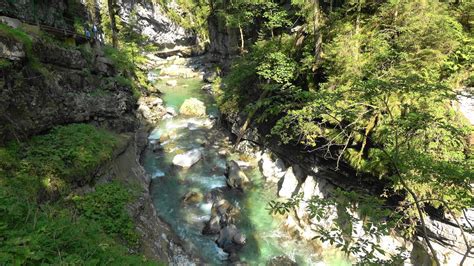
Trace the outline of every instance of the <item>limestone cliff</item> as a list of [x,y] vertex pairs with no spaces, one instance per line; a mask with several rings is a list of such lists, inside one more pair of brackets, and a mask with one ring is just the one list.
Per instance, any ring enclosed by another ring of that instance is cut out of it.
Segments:
[[[100,52],[88,51],[95,56],[86,55],[83,51],[73,48],[66,49],[53,44],[45,42],[38,37],[33,40],[32,51],[27,51],[25,44],[6,36],[0,36],[0,58],[6,60],[11,65],[0,72],[0,132],[0,142],[4,142],[10,139],[27,137],[49,129],[56,125],[81,122],[90,122],[102,125],[120,132],[133,130],[136,126],[134,115],[136,101],[133,97],[131,88],[120,84],[114,76],[114,68],[110,60],[101,56]],[[33,63],[27,57],[29,53],[34,53],[38,61]]]

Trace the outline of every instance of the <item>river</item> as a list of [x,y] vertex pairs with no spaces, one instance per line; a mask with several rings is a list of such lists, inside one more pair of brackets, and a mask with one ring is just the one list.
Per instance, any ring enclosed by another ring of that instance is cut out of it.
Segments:
[[[155,206],[160,217],[169,223],[188,248],[198,254],[208,263],[214,265],[226,264],[228,255],[215,244],[216,236],[206,236],[201,233],[205,223],[210,217],[212,204],[208,196],[211,191],[219,190],[222,196],[241,211],[235,224],[245,235],[247,239],[246,244],[238,254],[241,261],[253,265],[265,265],[274,256],[285,255],[300,265],[347,265],[339,257],[323,253],[316,247],[307,242],[299,241],[298,237],[290,235],[283,227],[283,219],[270,216],[268,209],[268,202],[276,198],[277,186],[265,182],[254,159],[237,152],[232,152],[231,144],[225,130],[217,125],[209,127],[209,118],[194,118],[178,116],[165,119],[152,131],[149,137],[151,145],[161,140],[162,150],[154,151],[149,148],[144,156],[144,167],[153,178],[151,191]],[[212,96],[200,89],[204,84],[197,78],[177,79],[178,85],[174,87],[166,86],[164,81],[158,81],[159,88],[163,93],[162,97],[167,107],[173,107],[177,112],[184,100],[193,97],[205,102],[209,117],[218,117],[218,110]],[[231,159],[249,162],[250,167],[243,169],[252,182],[251,187],[244,192],[227,189],[225,176],[226,162]],[[175,155],[193,149],[200,149],[204,157],[189,169],[181,169],[172,165],[172,160]],[[182,197],[191,190],[204,195],[203,201],[193,204],[183,204]]]

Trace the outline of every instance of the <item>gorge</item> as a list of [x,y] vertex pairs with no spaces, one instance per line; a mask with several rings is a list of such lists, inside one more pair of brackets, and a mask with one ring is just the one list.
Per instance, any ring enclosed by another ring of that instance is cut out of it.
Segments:
[[28,1],[0,1],[0,264],[257,265],[470,265],[474,263],[473,140],[472,102],[474,43],[472,36],[473,3],[458,1],[308,1],[94,0]]

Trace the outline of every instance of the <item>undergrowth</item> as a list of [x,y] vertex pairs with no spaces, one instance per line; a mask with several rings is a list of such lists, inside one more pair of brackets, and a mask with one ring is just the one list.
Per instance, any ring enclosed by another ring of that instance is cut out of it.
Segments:
[[41,264],[59,264],[100,265],[104,264],[141,265],[147,262],[142,256],[130,254],[130,247],[136,247],[138,239],[131,220],[124,208],[134,195],[120,183],[105,184],[97,187],[96,191],[82,196],[69,197],[72,187],[77,184],[93,183],[92,176],[96,169],[111,157],[117,141],[114,134],[85,124],[74,124],[65,126],[58,126],[46,134],[34,137],[23,143],[10,142],[6,147],[0,147],[0,265]]

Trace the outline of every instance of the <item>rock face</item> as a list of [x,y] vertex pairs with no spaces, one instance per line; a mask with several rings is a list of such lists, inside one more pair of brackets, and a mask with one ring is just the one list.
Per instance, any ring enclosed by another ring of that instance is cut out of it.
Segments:
[[[153,1],[145,0],[118,0],[117,3],[120,7],[122,11],[120,15],[125,22],[130,22],[134,21],[138,26],[133,28],[138,33],[147,37],[149,42],[157,45],[163,48],[172,48],[176,46],[188,46],[196,44],[197,38],[193,32],[189,31],[178,25],[169,18],[166,15],[161,6]],[[176,8],[178,7],[174,5],[167,7],[179,14],[181,11]],[[105,2],[105,0],[101,0],[101,2]]]
[[132,131],[138,126],[135,117],[136,98],[135,100],[131,88],[120,84],[111,76],[106,73],[94,73],[88,72],[88,65],[84,59],[86,55],[75,49],[64,49],[53,45],[35,41],[33,45],[35,52],[38,56],[41,64],[37,67],[32,66],[26,62],[26,55],[22,44],[11,39],[0,36],[0,58],[7,59],[12,65],[0,73],[2,80],[0,94],[0,115],[0,144],[13,138],[21,138],[30,136],[49,129],[56,125],[61,124],[84,122],[91,122],[121,132]]
[[278,196],[285,198],[291,198],[295,193],[301,184],[303,180],[302,179],[304,178],[302,170],[299,166],[295,165],[290,167],[289,167],[285,174],[283,178],[283,182],[280,189],[278,193]]
[[[296,235],[304,241],[312,241],[317,235],[317,229],[331,230],[335,223],[342,222],[341,226],[352,229],[352,238],[360,242],[373,243],[379,246],[386,254],[382,254],[374,251],[377,258],[384,260],[389,259],[389,255],[396,255],[400,253],[398,249],[402,247],[408,250],[401,255],[407,257],[405,264],[410,265],[431,265],[432,260],[427,247],[419,234],[415,239],[407,240],[396,234],[387,235],[382,233],[379,237],[375,237],[366,231],[364,220],[359,213],[358,206],[344,210],[336,202],[325,205],[321,219],[312,218],[307,215],[307,201],[313,197],[321,199],[338,199],[339,194],[335,192],[336,188],[346,191],[361,190],[369,192],[370,187],[361,187],[359,181],[353,182],[349,173],[342,170],[335,172],[333,166],[322,161],[317,154],[305,153],[302,157],[297,149],[289,151],[278,145],[265,146],[261,143],[272,143],[260,135],[257,128],[250,128],[241,143],[245,143],[240,150],[252,155],[257,159],[261,171],[267,182],[278,183],[280,187],[277,192],[280,197],[287,198],[297,194],[302,194],[302,202],[296,207],[296,211],[288,214],[284,224],[292,235]],[[448,223],[427,218],[426,222],[432,244],[436,251],[440,261],[445,265],[458,265],[466,251],[465,245],[459,228],[454,225],[454,221]],[[243,123],[242,117],[237,116],[224,117],[231,132],[237,134]],[[467,209],[464,217],[458,217],[459,222],[470,229],[470,224],[474,224],[474,217],[472,209]],[[464,264],[469,265],[474,264],[474,258],[472,250]],[[322,248],[337,248],[328,242],[322,242]],[[467,233],[468,241],[474,241],[474,233]],[[276,260],[277,265],[286,265],[283,261]],[[299,166],[303,166],[305,175],[299,170]],[[349,222],[347,215],[352,217]],[[376,233],[378,229],[374,229]]]
[[274,161],[271,157],[272,156],[269,152],[265,152],[262,156],[261,160],[259,164],[261,171],[263,175],[266,179],[268,181],[276,183],[284,176],[286,172],[286,168],[284,163],[282,159],[278,158],[277,157]]
[[195,164],[196,163],[202,158],[202,154],[200,150],[198,149],[194,149],[189,151],[182,154],[179,154],[174,157],[172,163],[177,166],[183,167],[184,168],[188,168]]
[[239,165],[236,161],[233,160],[227,163],[227,176],[226,174],[227,179],[226,179],[228,186],[232,188],[243,189],[250,184],[250,180],[249,179],[246,175],[241,169]]
[[211,14],[208,19],[209,39],[210,39],[209,52],[212,55],[217,59],[227,58],[234,55],[238,54],[239,50],[239,32],[235,29],[227,29],[223,20],[219,18],[218,14]]
[[205,104],[201,101],[195,98],[189,98],[191,99],[186,99],[180,108],[179,112],[183,115],[200,117],[201,116],[206,116],[206,108]]
[[[0,1],[0,14],[11,17],[34,23],[38,22],[41,24],[61,28],[68,28],[72,29],[73,25],[67,17],[68,8],[69,4],[68,0],[47,0],[41,1],[41,4],[34,0],[21,0],[19,1]],[[86,13],[82,6],[78,6],[77,12],[81,15]]]

